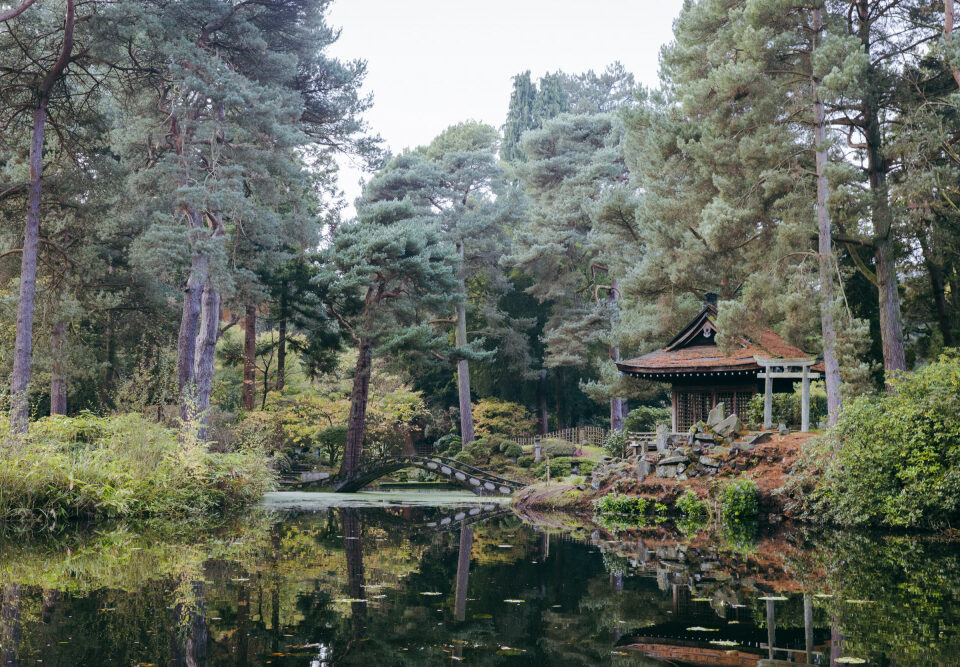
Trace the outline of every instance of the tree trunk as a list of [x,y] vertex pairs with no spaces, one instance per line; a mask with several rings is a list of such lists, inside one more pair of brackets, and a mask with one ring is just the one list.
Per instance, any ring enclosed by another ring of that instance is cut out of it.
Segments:
[[918,236],[924,260],[924,264],[929,276],[938,324],[945,346],[952,347],[954,343],[949,308],[946,299],[946,281],[944,268],[941,262],[934,258],[930,244],[924,237],[924,233],[920,233]]
[[[67,0],[65,15],[63,40],[58,58],[42,80],[36,92],[37,106],[34,112],[32,135],[29,153],[30,176],[29,197],[21,259],[21,270],[13,369],[11,380],[11,430],[15,433],[25,433],[29,427],[29,388],[32,359],[32,333],[34,314],[41,197],[42,193],[43,159],[43,147],[49,95],[70,61],[73,49],[73,32],[75,20],[74,0]],[[13,14],[7,14],[12,18],[29,5],[24,2]]]
[[556,392],[555,401],[557,429],[561,430],[566,426],[565,413],[565,407],[564,392],[565,388],[564,375],[564,370],[560,366],[555,375],[555,380]]
[[21,622],[20,617],[21,593],[19,584],[13,583],[0,585],[0,667],[17,667],[18,663],[17,655],[21,636]]
[[196,397],[195,365],[197,336],[200,323],[203,286],[207,277],[207,257],[199,253],[194,253],[191,262],[191,270],[184,296],[178,340],[178,357],[177,366],[180,401],[180,416],[183,421],[188,421],[195,417],[194,404]]
[[256,350],[256,307],[251,304],[247,304],[244,323],[243,381],[242,406],[244,410],[253,411],[255,407],[255,392],[256,370],[255,362]]
[[358,356],[354,375],[347,435],[344,454],[340,469],[341,474],[350,475],[359,465],[362,448],[368,399],[371,368],[371,350],[372,344],[369,338],[362,338],[359,343]]
[[[457,368],[458,390],[462,446],[465,450],[467,445],[475,440],[471,398],[470,382],[468,361],[463,359],[458,362]],[[459,282],[460,295],[463,301],[457,305],[456,316],[455,344],[459,347],[467,346],[465,303],[466,293],[464,280],[461,274]],[[464,248],[462,243],[457,243],[457,253],[461,262],[461,272],[464,255]]]
[[[623,431],[623,425],[626,400],[621,398],[613,397],[610,400],[610,429],[613,431]],[[619,308],[618,304],[619,298],[619,289],[617,280],[611,280],[611,288],[609,292],[609,299],[613,312],[613,323],[617,319]],[[619,346],[611,344],[609,351],[610,360],[615,363],[620,361],[620,350]]]
[[37,263],[41,196],[42,192],[43,146],[48,101],[43,97],[34,112],[33,132],[29,155],[30,167],[30,181],[29,200],[21,259],[20,283],[11,390],[11,430],[15,433],[25,433],[29,426],[29,390],[32,356],[32,333],[35,303]]
[[[954,0],[944,0],[945,21],[944,22],[944,35],[946,43],[949,45],[954,28],[955,18],[955,13]],[[959,87],[960,85],[960,73],[957,69],[951,68],[952,75]]]
[[[817,196],[816,207],[818,226],[818,253],[820,296],[820,311],[829,425],[836,423],[842,406],[840,391],[840,374],[836,346],[836,330],[833,315],[833,293],[835,266],[832,245],[831,222],[827,205],[829,186],[825,171],[826,164],[825,109],[819,94],[819,80],[813,77],[814,101],[814,132],[817,181]],[[818,47],[823,26],[822,9],[816,6],[813,10],[814,50]]]
[[286,283],[282,285],[281,302],[281,316],[279,320],[279,327],[277,359],[278,365],[276,385],[276,389],[280,391],[284,388],[285,382],[285,363],[286,353],[287,319]]
[[539,426],[541,435],[547,435],[549,428],[548,420],[547,397],[547,369],[541,369],[538,385]]
[[66,322],[58,322],[53,327],[51,337],[51,355],[52,359],[51,372],[50,401],[50,415],[67,415],[67,389],[64,353],[66,334]]
[[[362,600],[367,596],[364,589],[365,579],[363,560],[360,522],[357,510],[344,508],[341,512],[348,583],[348,593],[353,600]],[[367,604],[363,601],[353,601],[351,605],[351,618],[354,639],[359,639],[364,636],[366,628],[366,618]]]
[[[210,402],[210,394],[215,365],[215,351],[219,332],[220,310],[220,293],[208,280],[202,294],[201,322],[197,343],[195,368],[194,373],[197,394],[196,399],[198,415],[204,425],[208,422],[207,413]],[[205,437],[205,427],[200,434],[201,439]]]
[[[864,122],[863,127],[867,156],[867,167],[871,196],[871,213],[874,236],[876,278],[878,290],[881,338],[885,370],[889,381],[890,373],[906,370],[903,330],[893,244],[893,216],[890,208],[887,175],[889,164],[883,153],[882,135],[879,117],[879,104],[877,98],[878,72],[870,71],[864,82],[866,88],[860,109]],[[857,9],[860,20],[859,36],[866,52],[870,53],[871,22],[867,18],[870,14],[869,0],[858,0]]]

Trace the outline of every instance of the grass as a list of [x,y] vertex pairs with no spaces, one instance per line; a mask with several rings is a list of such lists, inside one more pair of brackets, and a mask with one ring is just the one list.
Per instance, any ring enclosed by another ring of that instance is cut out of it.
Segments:
[[[274,487],[275,475],[265,454],[255,450],[213,454],[186,429],[183,434],[134,414],[105,417],[85,414],[75,417],[49,417],[33,423],[27,437],[5,436],[0,441],[0,521],[51,524],[64,520],[133,517],[181,517],[202,516],[250,504]],[[0,432],[8,433],[7,425],[0,419]]]

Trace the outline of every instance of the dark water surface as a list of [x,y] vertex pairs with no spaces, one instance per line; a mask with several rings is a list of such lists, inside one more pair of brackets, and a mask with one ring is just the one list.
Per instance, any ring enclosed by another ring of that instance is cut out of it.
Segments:
[[416,496],[417,502],[397,501],[397,495],[362,495],[356,503],[337,497],[274,494],[259,509],[228,525],[200,528],[185,526],[113,526],[41,536],[8,535],[0,539],[0,666],[267,665],[271,666],[504,664],[529,665],[765,665],[770,656],[797,664],[960,665],[960,548],[956,542],[932,537],[878,536],[790,528],[729,531],[664,524],[626,531],[567,516],[518,516],[503,506],[460,495]]

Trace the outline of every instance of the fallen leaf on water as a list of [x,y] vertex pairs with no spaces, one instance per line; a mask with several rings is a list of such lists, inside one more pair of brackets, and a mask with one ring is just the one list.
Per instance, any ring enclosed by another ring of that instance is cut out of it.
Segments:
[[700,626],[693,626],[686,629],[687,631],[710,632],[717,632],[720,630],[717,628],[708,628]]
[[737,642],[730,640],[710,640],[710,644],[721,646],[725,646],[729,647],[738,646]]
[[518,599],[504,599],[504,602],[511,603],[524,603],[525,601],[526,600]]
[[836,659],[835,662],[841,664],[864,664],[867,662],[865,659],[853,657],[842,657]]
[[789,598],[782,596],[762,596],[757,599],[768,601],[784,601]]
[[439,596],[443,594],[440,592],[420,592],[420,595],[427,596]]
[[366,602],[366,599],[356,598],[342,598],[333,600],[332,602],[343,603]]

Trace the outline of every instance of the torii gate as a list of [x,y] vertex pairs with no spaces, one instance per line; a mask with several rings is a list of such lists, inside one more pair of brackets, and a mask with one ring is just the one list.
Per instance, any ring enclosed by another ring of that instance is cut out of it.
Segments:
[[756,362],[764,369],[762,373],[758,374],[758,378],[765,380],[764,401],[764,429],[772,429],[772,406],[773,378],[802,379],[801,432],[809,432],[810,392],[810,379],[820,379],[820,374],[809,370],[816,362],[815,358],[782,359],[754,357]]

